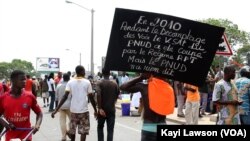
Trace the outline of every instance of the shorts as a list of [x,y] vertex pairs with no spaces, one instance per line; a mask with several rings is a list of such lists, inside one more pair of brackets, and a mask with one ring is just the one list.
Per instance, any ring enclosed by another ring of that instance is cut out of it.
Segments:
[[42,97],[45,98],[49,98],[49,92],[42,92]]
[[85,112],[87,113],[71,113],[70,127],[69,132],[70,134],[74,134],[76,133],[76,129],[78,126],[78,134],[84,134],[88,135],[89,134],[90,126],[89,116],[89,112]]

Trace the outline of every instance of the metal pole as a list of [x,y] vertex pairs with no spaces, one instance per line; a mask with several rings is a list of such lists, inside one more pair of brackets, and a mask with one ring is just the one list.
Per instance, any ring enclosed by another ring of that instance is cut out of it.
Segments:
[[79,63],[80,61],[80,66],[81,64],[81,52],[79,57],[80,57]]
[[93,36],[94,32],[93,34],[94,30],[94,11],[95,10],[91,9],[91,75],[94,76],[94,64],[93,55],[94,57],[93,53],[94,47],[93,42],[94,44],[93,39],[94,41]]
[[93,53],[94,47],[94,9],[89,9],[83,6],[73,2],[66,0],[65,2],[67,3],[74,4],[86,10],[91,12],[91,50],[90,65],[90,69],[91,69],[90,71],[92,76],[94,76],[94,58],[93,60],[94,56],[94,51]]

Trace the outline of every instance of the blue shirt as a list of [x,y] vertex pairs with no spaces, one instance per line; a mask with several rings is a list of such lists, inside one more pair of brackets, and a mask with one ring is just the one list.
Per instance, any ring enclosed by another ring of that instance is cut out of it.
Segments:
[[236,80],[236,86],[238,90],[239,95],[241,99],[243,102],[240,106],[240,114],[242,115],[246,115],[250,114],[250,107],[249,109],[250,101],[250,79],[249,79],[245,77],[242,77]]

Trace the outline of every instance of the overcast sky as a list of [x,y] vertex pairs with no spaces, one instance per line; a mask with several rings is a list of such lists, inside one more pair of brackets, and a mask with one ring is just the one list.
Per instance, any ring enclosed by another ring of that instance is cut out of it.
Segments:
[[[29,61],[36,67],[36,57],[58,57],[61,61],[61,71],[73,71],[75,66],[79,64],[79,54],[82,53],[82,63],[88,71],[90,67],[91,25],[91,12],[73,4],[68,4],[63,0],[0,0],[0,62],[4,61],[9,62],[13,59],[17,58]],[[250,32],[250,20],[248,19],[250,10],[246,0],[172,0],[70,0],[73,2],[83,6],[89,9],[94,9],[94,54],[95,72],[98,72],[97,67],[101,65],[101,57],[106,55],[113,18],[115,8],[117,7],[165,14],[193,20],[212,18],[217,18],[227,19],[238,25],[239,29]]]

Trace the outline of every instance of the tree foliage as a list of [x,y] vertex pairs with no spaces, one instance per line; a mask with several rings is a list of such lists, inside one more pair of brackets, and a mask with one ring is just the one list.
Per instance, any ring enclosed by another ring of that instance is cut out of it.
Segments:
[[13,61],[9,63],[5,62],[0,62],[0,79],[9,79],[11,72],[15,70],[21,70],[25,72],[27,74],[34,75],[36,73],[32,64],[32,63],[27,61],[18,59],[13,59],[15,60],[11,60]]
[[[237,62],[241,63],[243,62],[242,57],[243,59],[246,54],[246,52],[250,51],[250,33],[248,33],[245,31],[240,30],[238,27],[238,25],[227,19],[218,19],[208,18],[210,19],[201,20],[201,22],[207,23],[213,25],[223,27],[225,28],[225,33],[227,37],[229,43],[233,50],[236,54],[235,54],[234,58]],[[224,61],[220,59],[224,57],[218,56],[217,55],[214,59],[212,66],[213,65],[221,65],[222,61]],[[243,47],[237,50],[233,49],[237,46],[235,45],[242,45]]]
[[225,29],[225,33],[229,42],[231,46],[234,46],[240,44],[249,44],[249,38],[250,34],[245,31],[243,31],[239,29],[237,24],[235,24],[231,21],[227,19],[218,19],[208,18],[210,19],[202,20],[202,22],[207,23],[209,24],[218,26],[226,28]]
[[250,44],[248,44],[244,45],[241,49],[240,47],[237,51],[237,53],[242,55],[243,56],[247,55],[247,52],[250,52]]

